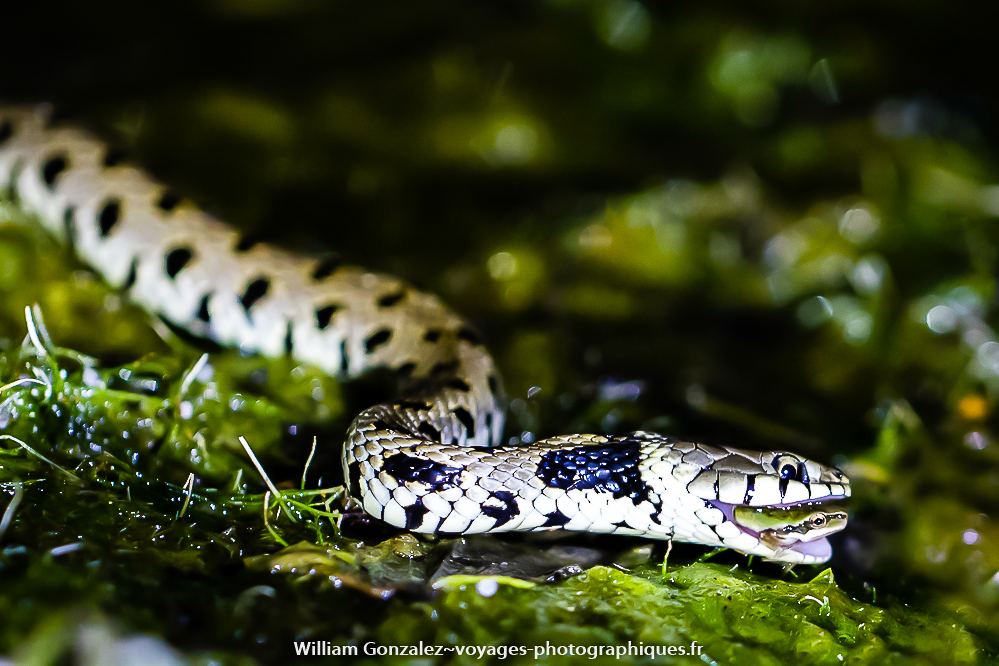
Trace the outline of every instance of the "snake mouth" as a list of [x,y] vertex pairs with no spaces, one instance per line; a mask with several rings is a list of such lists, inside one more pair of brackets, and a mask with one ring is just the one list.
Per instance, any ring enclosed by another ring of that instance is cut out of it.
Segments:
[[[827,537],[820,537],[806,541],[797,541],[788,544],[776,553],[789,551],[799,554],[808,560],[818,562],[823,562],[829,559],[832,553],[832,547]],[[725,518],[746,534],[753,537],[762,547],[771,549],[761,537],[761,532],[740,523],[735,514],[736,508],[743,505],[730,504],[715,500],[707,500],[709,504],[718,509],[724,514]],[[842,497],[830,497],[817,500],[806,500],[802,501],[758,506],[753,509],[773,510],[777,511],[790,509],[814,507],[818,509]]]

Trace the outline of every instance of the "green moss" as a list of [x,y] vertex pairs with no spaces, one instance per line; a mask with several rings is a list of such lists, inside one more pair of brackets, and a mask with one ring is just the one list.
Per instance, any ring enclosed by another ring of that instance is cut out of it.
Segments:
[[[420,641],[454,648],[472,645],[527,649],[529,656],[539,655],[541,663],[585,663],[599,652],[632,645],[633,653],[620,655],[617,663],[643,663],[650,654],[646,650],[701,647],[703,659],[723,663],[779,664],[784,663],[836,664],[841,663],[970,664],[977,660],[976,640],[960,626],[898,606],[887,609],[855,600],[838,588],[829,569],[805,583],[790,583],[757,576],[735,567],[695,563],[672,571],[663,579],[655,569],[629,573],[599,566],[561,585],[523,589],[506,585],[489,587],[489,597],[473,582],[449,589],[429,603],[394,613],[375,634],[383,645],[413,645]],[[569,645],[592,649],[574,659],[561,659]],[[599,655],[596,663],[614,663],[616,656]],[[477,658],[455,657],[455,663],[476,663]],[[690,659],[677,656],[662,663],[683,663]]]

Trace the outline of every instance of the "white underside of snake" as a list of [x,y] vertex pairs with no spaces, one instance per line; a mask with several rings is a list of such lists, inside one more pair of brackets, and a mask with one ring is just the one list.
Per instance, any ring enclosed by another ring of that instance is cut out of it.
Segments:
[[369,515],[412,532],[445,535],[557,529],[642,536],[725,547],[787,563],[821,563],[832,555],[826,535],[845,526],[846,514],[823,503],[850,496],[849,480],[839,471],[782,451],[753,452],[686,441],[643,432],[623,436],[573,435],[551,438],[532,445],[491,447],[502,439],[505,400],[495,364],[473,330],[435,296],[422,293],[394,277],[296,255],[262,244],[243,247],[239,233],[188,203],[138,169],[115,162],[105,143],[81,129],[49,126],[47,107],[0,107],[0,187],[46,227],[132,300],[191,333],[268,356],[291,355],[346,380],[377,366],[394,369],[400,377],[400,398],[369,408],[356,417],[348,431],[342,459],[348,493]]

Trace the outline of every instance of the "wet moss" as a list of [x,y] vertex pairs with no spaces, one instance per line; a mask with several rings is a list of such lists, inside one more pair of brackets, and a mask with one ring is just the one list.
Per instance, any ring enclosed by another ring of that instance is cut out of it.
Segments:
[[[383,645],[411,645],[420,642],[457,648],[472,645],[513,650],[526,645],[529,660],[544,663],[642,663],[652,656],[665,656],[669,646],[686,649],[686,655],[657,661],[683,664],[700,645],[703,654],[720,663],[975,663],[979,652],[974,637],[958,625],[896,605],[887,609],[853,599],[837,587],[831,570],[822,571],[808,583],[785,582],[754,575],[738,567],[694,563],[663,575],[656,569],[643,569],[630,573],[599,566],[560,585],[528,588],[505,584],[483,586],[488,577],[449,588],[431,602],[396,614],[375,633]],[[478,663],[478,657],[454,656],[454,663]],[[617,647],[625,649],[622,655],[601,654]],[[583,654],[566,655],[570,645]]]

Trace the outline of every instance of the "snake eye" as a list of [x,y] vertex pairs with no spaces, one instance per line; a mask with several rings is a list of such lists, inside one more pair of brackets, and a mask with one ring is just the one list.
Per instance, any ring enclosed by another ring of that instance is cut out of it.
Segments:
[[808,474],[805,468],[805,464],[795,456],[786,453],[775,456],[772,465],[780,480],[786,484],[788,481],[798,481],[804,483],[808,483]]

